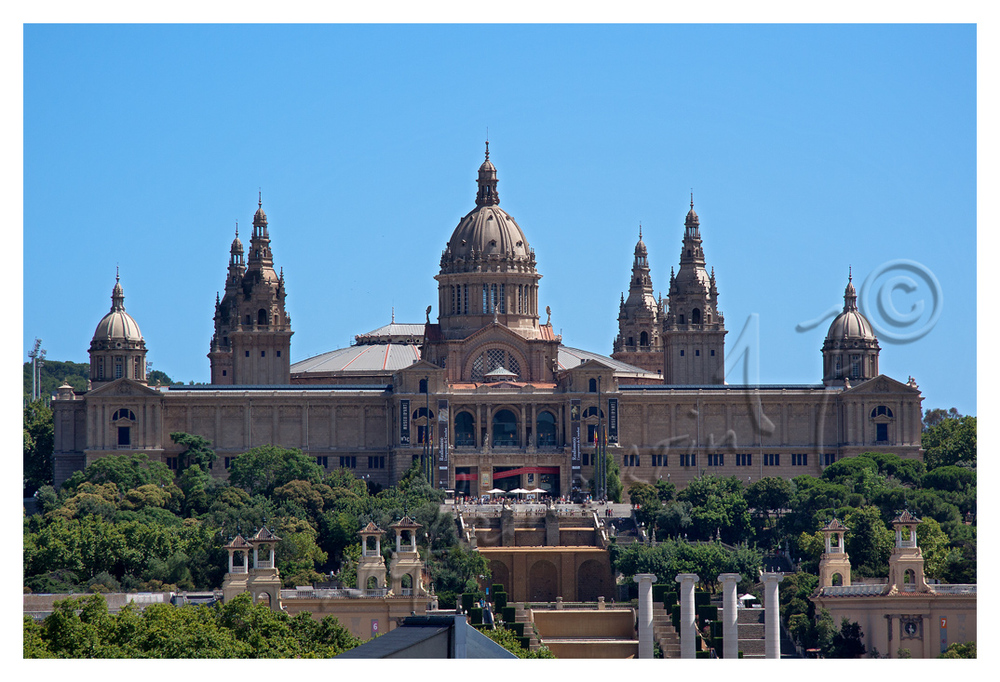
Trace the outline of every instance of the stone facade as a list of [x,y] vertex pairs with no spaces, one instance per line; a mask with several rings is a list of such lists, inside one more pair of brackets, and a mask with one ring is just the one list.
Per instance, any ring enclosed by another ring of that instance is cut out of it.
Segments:
[[[417,358],[411,336],[391,333],[415,326],[393,323],[384,338],[386,359],[396,343],[413,357],[395,369],[356,370],[361,361],[341,371],[290,372],[288,360],[292,328],[284,307],[284,278],[274,273],[266,218],[259,202],[248,261],[237,236],[231,249],[224,297],[218,302],[210,354],[211,386],[148,387],[143,376],[121,375],[78,395],[64,386],[55,400],[55,478],[58,485],[77,469],[108,454],[138,451],[174,467],[179,450],[168,434],[179,430],[208,438],[219,456],[211,473],[225,479],[230,461],[251,447],[268,444],[299,448],[328,470],[342,466],[383,485],[395,483],[417,458],[433,456],[435,485],[466,494],[482,494],[492,488],[541,488],[555,495],[586,491],[594,472],[594,439],[602,432],[626,482],[668,479],[680,488],[702,474],[735,475],[748,482],[767,476],[819,475],[832,462],[870,449],[920,459],[921,393],[912,379],[906,383],[878,374],[878,343],[857,306],[852,283],[847,284],[844,313],[831,325],[815,384],[742,386],[722,383],[725,329],[713,273],[706,273],[700,222],[692,204],[685,220],[680,267],[663,302],[653,300],[645,244],[637,244],[629,300],[623,302],[614,354],[621,360],[646,330],[651,350],[634,352],[663,359],[637,367],[592,353],[572,363],[547,311],[543,322],[538,311],[539,269],[523,229],[499,207],[496,170],[488,156],[480,168],[475,208],[460,221],[443,251],[438,275],[439,307],[436,323],[428,310]],[[146,345],[134,325],[99,326],[101,346],[92,351],[92,365],[117,343],[128,344],[144,368]],[[116,280],[112,314],[124,297]]]

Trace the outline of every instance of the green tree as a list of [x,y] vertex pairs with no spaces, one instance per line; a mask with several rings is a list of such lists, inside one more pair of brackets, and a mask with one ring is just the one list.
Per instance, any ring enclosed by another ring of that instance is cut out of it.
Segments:
[[845,516],[844,522],[851,530],[846,534],[845,547],[851,559],[853,571],[863,576],[878,577],[888,575],[888,560],[894,545],[894,536],[884,523],[878,508],[872,505],[850,510]]
[[298,449],[288,449],[270,445],[253,448],[235,458],[231,465],[229,480],[231,485],[242,488],[252,495],[271,496],[276,488],[295,480],[303,480],[315,483],[322,483],[323,472],[313,459],[305,455]]
[[662,504],[656,488],[652,485],[641,482],[635,482],[629,485],[628,492],[629,498],[632,504],[639,507],[636,513],[636,517],[647,526],[652,527],[661,508]]
[[216,485],[211,476],[197,464],[192,464],[184,469],[178,478],[178,485],[184,496],[182,509],[184,514],[188,516],[204,513],[208,510],[209,502],[209,491]]
[[43,401],[39,400],[26,404],[23,410],[23,495],[29,497],[42,487],[53,483],[53,457],[54,439],[52,410]]
[[623,495],[624,489],[621,479],[621,472],[619,466],[613,455],[607,457],[608,462],[607,469],[607,500],[617,503],[621,503]]
[[146,454],[140,453],[105,456],[90,464],[82,471],[75,472],[63,485],[65,490],[73,491],[84,481],[95,483],[114,483],[123,492],[146,484],[163,485],[172,485],[174,477],[172,472],[161,462],[151,462]]
[[175,382],[165,373],[159,370],[152,370],[148,372],[147,381],[150,386],[154,386],[158,385],[167,386],[181,382]]
[[840,633],[833,635],[829,650],[825,655],[829,658],[859,658],[865,654],[866,649],[863,643],[863,634],[860,625],[855,622],[849,622],[847,618],[842,618]]
[[973,659],[977,658],[977,651],[976,642],[969,642],[965,643],[953,643],[937,658],[960,658]]
[[742,541],[750,537],[751,519],[747,502],[744,496],[742,483],[735,476],[723,477],[708,475],[693,480],[678,496],[679,501],[691,503],[692,530],[695,538],[705,540],[714,539],[718,533],[724,542],[734,543]]
[[922,436],[922,446],[924,450],[924,461],[929,471],[938,467],[952,465],[976,468],[977,438],[977,424],[976,417],[966,416],[959,419],[947,418],[925,430]]
[[208,470],[217,457],[216,453],[211,448],[212,443],[203,437],[182,432],[174,432],[169,435],[173,442],[186,448],[178,456],[178,469],[182,471],[192,465],[198,465],[204,470]]
[[929,409],[925,410],[922,422],[922,430],[926,431],[931,428],[938,425],[945,419],[961,419],[963,415],[958,412],[956,408],[953,407],[947,410],[940,408]]

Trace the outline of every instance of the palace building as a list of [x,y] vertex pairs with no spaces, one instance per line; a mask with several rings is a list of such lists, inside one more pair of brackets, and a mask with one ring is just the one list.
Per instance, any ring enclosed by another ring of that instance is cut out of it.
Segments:
[[475,204],[446,240],[439,264],[437,315],[417,324],[394,322],[356,337],[356,344],[291,364],[292,322],[286,311],[283,270],[276,271],[266,216],[259,199],[248,251],[237,236],[231,245],[222,299],[216,298],[215,330],[209,344],[210,385],[151,387],[146,382],[146,343],[135,320],[125,312],[125,291],[116,276],[110,312],[98,323],[90,349],[91,389],[80,394],[64,384],[53,401],[56,485],[99,457],[137,451],[175,468],[180,449],[168,435],[179,430],[208,438],[218,456],[211,473],[223,479],[232,460],[252,447],[268,444],[300,449],[328,470],[341,467],[384,485],[395,483],[417,458],[432,456],[434,485],[473,495],[492,489],[541,489],[557,496],[589,491],[595,472],[595,439],[619,465],[623,482],[669,479],[680,488],[703,474],[736,475],[749,481],[768,476],[817,475],[833,461],[872,449],[921,459],[921,394],[912,378],[905,383],[878,373],[879,345],[871,325],[859,310],[854,285],[849,277],[842,313],[833,320],[817,361],[817,382],[809,385],[732,385],[724,381],[725,323],[713,269],[708,264],[693,198],[684,221],[678,269],[671,271],[667,297],[654,298],[646,246],[639,231],[627,297],[623,293],[611,357],[567,346],[553,328],[550,311],[538,309],[541,272],[526,231],[500,207],[497,169],[488,157],[478,170]]

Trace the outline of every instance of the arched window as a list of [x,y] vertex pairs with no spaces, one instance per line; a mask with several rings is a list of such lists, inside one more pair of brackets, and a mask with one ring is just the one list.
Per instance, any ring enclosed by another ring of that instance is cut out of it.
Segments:
[[402,595],[405,596],[411,596],[413,591],[413,578],[409,573],[402,575],[401,581]]
[[589,381],[589,386],[588,391],[592,393],[596,393],[598,389],[598,383],[596,378],[590,378]]
[[493,442],[493,446],[518,446],[519,444],[517,416],[510,409],[501,409],[494,414],[492,422]]
[[640,335],[640,339],[639,343],[641,347],[647,347],[649,344],[648,332],[644,331]]
[[841,586],[843,582],[843,579],[840,573],[834,573],[831,580],[833,586]]
[[890,408],[881,404],[871,410],[870,417],[875,423],[875,440],[878,442],[887,442],[889,439],[889,426],[893,419],[893,414]]
[[126,419],[130,421],[136,421],[135,413],[128,409],[122,408],[114,412],[112,418],[112,423],[121,419]]
[[910,585],[915,584],[915,573],[913,569],[905,569],[903,579],[904,584]]
[[376,576],[370,576],[367,580],[366,585],[366,589],[373,590],[378,589],[378,580]]
[[475,446],[475,421],[473,415],[467,411],[462,411],[457,414],[455,418],[455,446]]
[[428,381],[425,377],[424,379],[420,379],[419,384],[418,392],[422,394],[428,393]]
[[257,316],[257,322],[258,326],[267,326],[267,314],[266,310],[262,308],[263,309],[259,309]]
[[114,412],[111,420],[113,427],[117,429],[117,444],[119,448],[127,448],[131,446],[131,429],[136,420],[134,412],[125,408],[121,408]]
[[114,358],[114,378],[117,379],[121,378],[123,375],[123,358],[119,356]]
[[701,311],[697,308],[693,308],[691,316],[691,320],[692,324],[700,324],[701,320]]
[[555,416],[550,412],[546,410],[538,414],[536,423],[537,443],[537,447],[554,447],[556,444],[556,431]]
[[872,409],[870,417],[874,419],[879,416],[885,416],[889,418],[893,418],[893,414],[890,408],[884,405],[880,405]]

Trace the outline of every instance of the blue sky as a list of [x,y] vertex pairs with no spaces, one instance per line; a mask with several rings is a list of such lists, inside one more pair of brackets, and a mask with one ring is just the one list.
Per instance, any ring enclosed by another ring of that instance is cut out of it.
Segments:
[[24,359],[38,336],[52,359],[85,362],[92,331],[107,310],[118,265],[129,311],[140,324],[153,366],[178,380],[206,381],[215,296],[222,289],[236,220],[246,237],[261,189],[276,266],[284,269],[293,329],[292,362],[345,345],[389,320],[420,322],[435,299],[439,257],[459,218],[472,208],[487,128],[503,206],[523,228],[542,274],[539,301],[568,345],[609,354],[641,221],[656,291],[667,291],[670,268],[679,258],[683,222],[693,190],[709,266],[715,268],[731,359],[748,318],[759,323],[759,379],[765,383],[818,383],[822,377],[820,349],[830,318],[811,324],[842,301],[849,266],[857,286],[892,260],[915,261],[938,281],[937,297],[920,269],[889,268],[869,289],[888,294],[897,315],[915,318],[897,329],[883,321],[894,313],[868,312],[900,336],[929,328],[919,339],[902,343],[880,334],[882,372],[902,381],[915,376],[929,406],[976,414],[976,238],[976,28],[972,25],[463,25],[377,26],[27,25],[24,30]]

